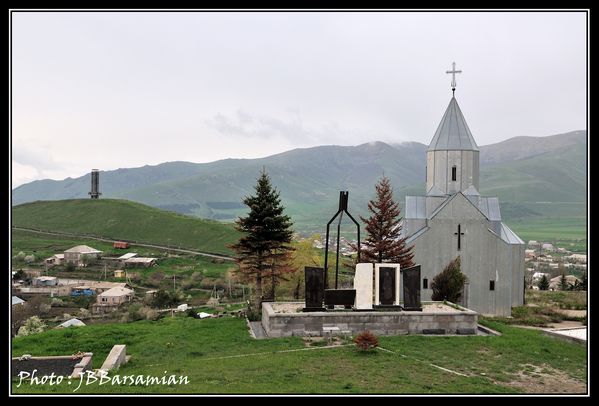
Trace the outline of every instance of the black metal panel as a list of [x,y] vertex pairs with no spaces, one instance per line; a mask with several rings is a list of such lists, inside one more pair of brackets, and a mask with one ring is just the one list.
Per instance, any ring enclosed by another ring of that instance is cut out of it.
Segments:
[[305,297],[306,309],[322,309],[324,294],[324,269],[316,267],[305,267]]
[[396,268],[392,267],[379,267],[379,290],[380,304],[385,305],[393,305],[395,301],[395,280]]
[[415,310],[420,311],[422,310],[421,301],[421,289],[420,285],[421,275],[421,265],[416,265],[402,270],[403,278],[403,284],[404,302],[403,306],[405,310]]
[[353,306],[355,302],[356,293],[356,289],[326,289],[324,293],[325,301],[325,305],[336,305]]

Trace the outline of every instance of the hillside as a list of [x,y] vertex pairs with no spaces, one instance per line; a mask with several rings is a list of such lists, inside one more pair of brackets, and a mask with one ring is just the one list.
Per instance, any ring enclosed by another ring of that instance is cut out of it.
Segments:
[[[172,162],[154,166],[100,172],[100,188],[103,198],[120,198],[199,217],[231,221],[247,209],[241,204],[242,197],[253,192],[253,187],[261,169],[265,167],[281,194],[283,202],[294,221],[296,230],[322,232],[323,227],[336,210],[339,190],[350,190],[350,212],[356,216],[366,214],[366,203],[374,194],[374,183],[384,173],[390,178],[398,200],[402,203],[406,194],[424,194],[424,188],[426,145],[414,142],[390,145],[382,142],[374,142],[355,146],[326,146],[298,149],[259,159],[230,159],[201,164],[182,162]],[[499,143],[481,147],[481,193],[500,197],[504,210],[504,219],[559,217],[578,218],[585,215],[584,204],[586,200],[586,130],[545,137],[515,137]],[[88,198],[90,174],[78,178],[60,181],[42,180],[23,185],[13,190],[13,205],[43,198],[47,200],[59,199]],[[536,202],[571,202],[570,206],[540,206]]]
[[[188,377],[188,384],[99,384],[99,381],[81,385],[75,394],[200,394],[339,394],[349,396],[362,393],[385,394],[477,393],[486,394],[497,393],[584,392],[587,387],[586,348],[581,344],[565,342],[543,335],[541,331],[514,327],[492,320],[484,319],[480,323],[503,334],[496,337],[462,337],[456,336],[430,337],[418,335],[379,336],[381,350],[368,353],[359,352],[349,340],[342,342],[347,345],[325,346],[326,342],[313,338],[311,342],[298,337],[290,337],[258,340],[250,338],[245,319],[229,317],[200,320],[183,316],[169,317],[154,321],[141,321],[129,323],[105,323],[65,329],[56,329],[12,339],[12,354],[40,356],[73,354],[79,351],[93,353],[93,367],[98,369],[115,343],[127,345],[126,351],[133,359],[110,376],[134,376],[167,377],[171,375]],[[60,385],[23,384],[18,387],[16,378],[12,383],[12,392],[18,394],[72,394],[80,383],[64,379]],[[544,371],[540,375],[530,370]]]
[[187,248],[210,253],[231,254],[225,245],[237,241],[237,233],[230,224],[225,224],[214,221],[200,219],[165,211],[130,201],[106,199],[93,200],[89,199],[78,200],[40,201],[14,206],[12,212],[12,226],[99,236],[103,237]]

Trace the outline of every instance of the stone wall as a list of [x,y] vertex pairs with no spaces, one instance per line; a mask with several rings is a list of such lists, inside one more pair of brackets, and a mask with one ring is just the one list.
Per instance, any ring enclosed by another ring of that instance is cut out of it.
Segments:
[[11,372],[12,376],[18,376],[22,370],[31,374],[36,370],[35,375],[38,376],[49,375],[53,373],[58,376],[70,376],[80,372],[91,369],[92,363],[92,353],[85,353],[80,356],[57,356],[35,357],[13,357],[11,363]]
[[[323,336],[323,328],[335,327],[339,329],[338,334],[344,334],[355,335],[363,331],[368,330],[377,335],[430,334],[476,334],[478,322],[478,314],[474,311],[462,308],[458,309],[454,312],[429,312],[425,313],[416,311],[385,312],[379,311],[342,311],[295,313],[275,313],[270,303],[264,302],[262,306],[262,324],[266,334],[270,337],[303,336]],[[298,306],[303,306],[298,301]]]

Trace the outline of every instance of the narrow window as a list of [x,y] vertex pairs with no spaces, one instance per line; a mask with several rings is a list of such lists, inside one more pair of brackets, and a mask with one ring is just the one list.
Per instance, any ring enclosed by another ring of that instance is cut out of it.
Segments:
[[490,290],[493,291],[495,290],[495,282],[496,281],[492,280],[490,282]]
[[457,167],[454,165],[452,168],[452,181],[456,181],[457,179]]
[[425,278],[423,280],[423,289],[428,289],[428,280],[429,279]]

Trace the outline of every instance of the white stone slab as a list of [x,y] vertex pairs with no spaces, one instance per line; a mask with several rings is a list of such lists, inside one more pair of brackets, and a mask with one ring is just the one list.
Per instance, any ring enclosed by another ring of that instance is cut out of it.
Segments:
[[362,310],[372,310],[373,306],[373,264],[369,263],[361,263],[357,264],[354,279],[354,288],[356,291],[355,308]]
[[384,268],[390,267],[395,268],[395,296],[394,305],[399,305],[400,301],[400,264],[384,263],[376,263],[375,266],[375,304],[380,306],[380,294],[379,290],[380,284],[380,267],[386,267]]

